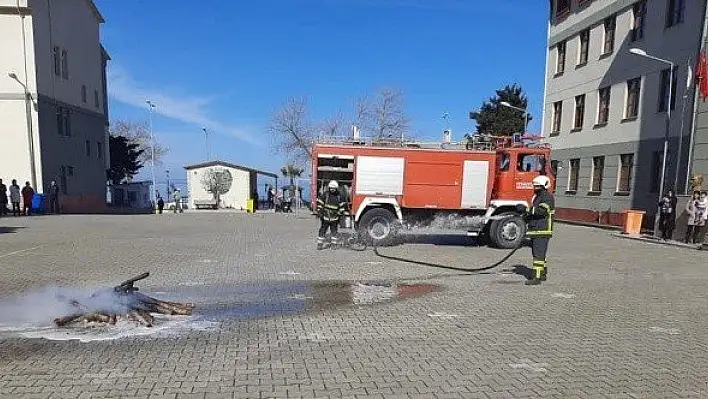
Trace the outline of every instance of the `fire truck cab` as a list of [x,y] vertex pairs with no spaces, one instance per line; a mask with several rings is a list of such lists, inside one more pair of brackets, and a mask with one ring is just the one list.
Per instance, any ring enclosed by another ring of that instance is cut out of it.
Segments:
[[473,136],[472,140],[461,143],[422,143],[418,142],[374,143],[358,141],[331,143],[318,143],[313,147],[311,193],[313,208],[317,197],[323,193],[329,180],[336,180],[347,199],[355,227],[373,245],[390,245],[401,228],[419,233],[429,233],[454,231],[481,238],[499,248],[512,248],[519,244],[526,232],[526,224],[516,210],[518,204],[529,205],[534,194],[531,182],[538,175],[548,175],[555,189],[555,171],[551,168],[550,147],[539,142],[539,137]]

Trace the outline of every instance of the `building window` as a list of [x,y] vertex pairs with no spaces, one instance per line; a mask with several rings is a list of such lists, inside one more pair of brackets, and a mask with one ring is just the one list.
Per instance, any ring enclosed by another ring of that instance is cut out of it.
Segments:
[[81,90],[81,92],[82,102],[85,103],[87,102],[87,89],[85,85],[82,85]]
[[666,29],[680,23],[684,22],[685,0],[668,0],[666,18]]
[[558,101],[553,104],[552,129],[552,133],[557,134],[561,131],[562,108],[562,101]]
[[634,4],[632,12],[632,18],[631,41],[637,41],[643,38],[644,27],[646,20],[646,9],[647,5],[646,0],[643,0]]
[[99,98],[99,94],[98,90],[95,90],[94,93],[94,102],[95,108],[99,108],[100,104]]
[[599,157],[593,157],[593,167],[591,179],[591,191],[594,192],[598,192],[598,193],[602,191],[603,176],[604,168],[604,155]]
[[71,136],[70,113],[68,109],[63,107],[57,107],[57,124],[58,132],[59,136],[67,137]]
[[60,48],[57,46],[54,46],[53,49],[54,72],[56,76],[61,76],[61,65],[60,52]]
[[584,119],[585,105],[585,94],[579,95],[575,97],[574,123],[573,130],[581,130],[583,126]]
[[564,41],[556,45],[557,56],[556,69],[556,74],[561,74],[564,72],[566,59],[566,42]]
[[580,167],[580,159],[571,159],[569,163],[570,167],[568,185],[568,191],[577,192],[578,188],[579,175]]
[[86,140],[85,143],[85,148],[86,156],[90,156],[91,154],[91,144],[90,140]]
[[[660,88],[659,97],[658,112],[667,112],[667,104],[669,101],[669,74],[671,68],[668,68],[661,71],[660,78]],[[676,101],[677,81],[677,68],[673,68],[672,79],[671,85],[672,85],[670,105],[672,110],[674,110]]]
[[627,81],[627,97],[625,111],[625,119],[634,119],[638,117],[639,111],[639,104],[641,88],[641,77],[638,77]]
[[598,107],[597,124],[602,125],[607,124],[609,117],[609,110],[610,102],[611,88],[609,87],[602,88],[598,90]]
[[620,157],[620,168],[618,178],[617,191],[624,193],[630,192],[631,188],[631,181],[633,169],[634,154],[621,154]]
[[658,193],[660,186],[661,175],[662,161],[662,154],[657,151],[652,153],[651,173],[650,190],[651,193]]
[[62,50],[61,55],[61,65],[62,69],[61,74],[64,79],[68,79],[69,78],[68,63],[68,54],[66,50]]
[[586,64],[588,60],[589,51],[590,31],[588,28],[579,34],[580,47],[579,51],[579,55],[578,66],[581,66]]
[[603,51],[603,55],[611,54],[614,50],[616,19],[615,15],[604,19],[604,36]]
[[571,0],[557,0],[556,5],[556,18],[562,18],[566,16],[570,13],[571,4]]
[[101,142],[97,142],[97,158],[101,159],[102,158],[102,154],[103,150],[102,144]]

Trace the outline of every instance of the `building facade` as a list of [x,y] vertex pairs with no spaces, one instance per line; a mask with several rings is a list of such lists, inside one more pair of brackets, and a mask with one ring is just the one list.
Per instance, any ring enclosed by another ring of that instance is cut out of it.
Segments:
[[0,145],[0,178],[7,182],[15,178],[22,185],[28,180],[38,193],[46,192],[53,179],[60,187],[63,212],[94,212],[106,208],[106,171],[110,164],[108,146],[108,113],[106,67],[109,57],[100,42],[100,25],[105,22],[92,0],[0,0],[0,114],[0,141],[9,145]]
[[[647,212],[646,220],[651,225],[656,211],[661,183],[664,142],[668,130],[668,155],[666,159],[665,190],[676,188],[680,194],[685,191],[694,145],[692,138],[695,88],[692,78],[702,41],[706,11],[706,0],[551,0],[544,97],[543,134],[551,145],[558,178],[556,193],[559,218],[619,225],[622,212],[627,209],[639,209]],[[672,75],[670,64],[656,58],[674,63]],[[638,54],[642,51],[655,59]]]
[[215,198],[210,188],[219,186],[220,198],[219,208],[242,210],[247,209],[247,201],[253,198],[253,193],[257,188],[257,176],[262,175],[275,178],[277,183],[277,175],[222,161],[211,161],[200,164],[185,166],[187,174],[188,198],[188,208],[196,209],[195,202],[211,201]]

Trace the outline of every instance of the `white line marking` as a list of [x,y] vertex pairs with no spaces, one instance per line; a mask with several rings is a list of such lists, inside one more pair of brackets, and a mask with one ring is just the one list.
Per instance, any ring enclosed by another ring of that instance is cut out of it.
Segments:
[[456,314],[449,314],[445,313],[435,312],[436,313],[428,314],[427,315],[427,316],[432,317],[437,317],[445,319],[447,319],[456,318],[460,316]]
[[680,334],[680,330],[675,328],[670,328],[654,327],[650,327],[649,330],[653,332],[661,333],[665,333],[671,335],[678,335]]
[[34,250],[44,247],[49,245],[50,244],[45,244],[43,245],[37,246],[20,250],[13,251],[2,255],[0,255],[0,258],[2,258],[17,254]]

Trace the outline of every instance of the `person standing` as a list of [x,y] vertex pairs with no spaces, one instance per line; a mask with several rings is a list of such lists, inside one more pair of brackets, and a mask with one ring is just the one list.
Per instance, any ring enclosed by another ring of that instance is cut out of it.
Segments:
[[164,201],[162,197],[160,196],[159,195],[157,203],[159,215],[163,213],[164,205]]
[[318,233],[317,242],[317,249],[322,250],[328,228],[331,233],[331,243],[335,245],[338,241],[338,227],[341,217],[346,214],[346,203],[343,197],[339,192],[339,185],[335,180],[329,182],[327,191],[317,199],[317,213],[321,220],[321,225]]
[[183,213],[181,201],[181,193],[179,189],[175,189],[173,195],[174,203],[175,201],[174,213],[178,213],[178,209],[180,213]]
[[5,184],[4,185],[2,179],[0,179],[0,217],[8,214],[8,207],[7,209],[8,203],[7,188]]
[[698,204],[700,200],[700,191],[694,191],[692,198],[688,201],[686,205],[685,210],[687,214],[687,226],[686,233],[684,239],[684,243],[694,242],[696,241],[697,235],[701,221],[702,220],[698,214]]
[[13,179],[9,190],[10,192],[10,200],[12,204],[13,216],[20,216],[21,212],[20,211],[20,200],[21,196],[20,193],[20,188],[15,179]]
[[673,191],[674,190],[668,190],[666,194],[659,203],[660,211],[660,216],[659,225],[663,240],[669,240],[672,238],[675,227],[675,218],[677,202],[677,198]]
[[50,213],[59,214],[59,188],[55,181],[51,181],[49,191]]
[[26,182],[25,186],[22,188],[23,208],[23,212],[26,216],[30,216],[32,205],[32,200],[35,193],[29,182]]
[[550,240],[553,234],[553,218],[555,211],[555,204],[553,195],[549,191],[551,183],[550,179],[546,176],[541,175],[534,178],[532,181],[535,193],[532,199],[531,207],[527,209],[524,205],[519,205],[517,210],[521,213],[524,214],[528,224],[528,229],[527,234],[531,239],[533,263],[533,277],[525,283],[528,285],[537,285],[547,280],[547,270],[546,255]]

